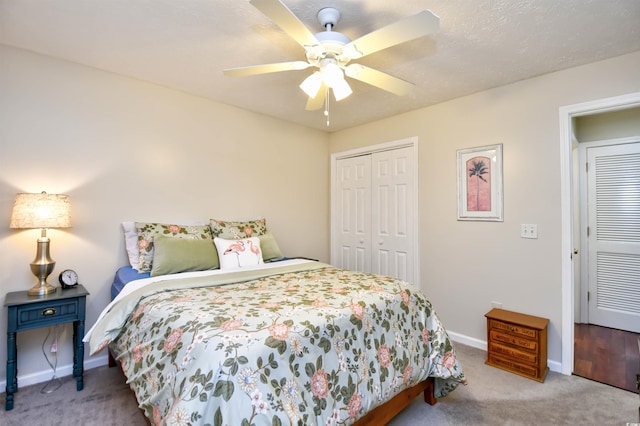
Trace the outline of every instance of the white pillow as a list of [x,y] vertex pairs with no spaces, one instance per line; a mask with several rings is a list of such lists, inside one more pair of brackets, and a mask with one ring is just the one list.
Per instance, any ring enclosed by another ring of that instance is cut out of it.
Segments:
[[260,238],[254,237],[236,240],[228,240],[216,237],[214,240],[218,253],[220,269],[238,269],[247,266],[263,264],[262,251],[260,247]]
[[138,270],[138,260],[139,256],[138,241],[138,237],[135,222],[131,221],[122,222],[122,226],[124,233],[125,241],[125,245],[130,264],[134,270]]

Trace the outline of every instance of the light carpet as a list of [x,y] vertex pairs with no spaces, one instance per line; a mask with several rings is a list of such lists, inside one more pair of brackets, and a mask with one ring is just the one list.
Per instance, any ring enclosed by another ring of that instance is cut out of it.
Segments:
[[[625,425],[640,422],[638,411],[640,400],[638,394],[577,377],[550,372],[543,384],[485,365],[486,352],[457,343],[456,348],[469,382],[467,386],[461,386],[448,396],[439,400],[435,406],[429,406],[419,397],[405,410],[392,420],[391,426],[432,425]],[[118,368],[109,368],[105,366],[85,371],[85,389],[77,393],[75,381],[71,376],[63,378],[63,385],[51,394],[40,394],[44,383],[22,388],[15,396],[14,410],[6,412],[0,408],[0,425],[14,426],[23,425],[113,425],[142,426],[146,424]],[[0,399],[4,405],[4,393]]]

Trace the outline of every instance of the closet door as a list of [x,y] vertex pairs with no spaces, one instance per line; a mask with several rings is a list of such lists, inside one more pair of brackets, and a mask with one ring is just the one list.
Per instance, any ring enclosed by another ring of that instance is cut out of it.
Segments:
[[336,172],[337,216],[336,230],[334,234],[336,238],[335,244],[337,257],[336,266],[346,269],[364,272],[371,272],[371,154],[341,159],[337,162]]
[[335,214],[332,226],[334,263],[337,267],[365,272],[371,272],[402,279],[411,282],[416,282],[415,271],[416,243],[414,186],[413,147],[406,147],[370,153],[355,157],[342,158],[336,161],[335,198]]
[[371,182],[372,202],[371,214],[372,220],[372,272],[394,277],[414,283],[414,261],[413,249],[416,236],[413,228],[414,220],[414,202],[412,148],[407,147],[385,151],[372,153],[372,178]]

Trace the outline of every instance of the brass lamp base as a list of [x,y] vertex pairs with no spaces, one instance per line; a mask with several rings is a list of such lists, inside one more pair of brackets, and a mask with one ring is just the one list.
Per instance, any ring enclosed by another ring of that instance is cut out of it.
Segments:
[[47,278],[51,273],[54,270],[56,262],[49,256],[49,244],[50,240],[44,235],[37,240],[37,253],[34,261],[29,265],[32,272],[38,279],[38,283],[27,292],[28,295],[36,296],[34,295],[43,296],[57,291],[55,287],[46,282]]
[[39,284],[39,283],[35,285],[30,289],[28,290],[27,294],[31,296],[42,296],[56,292],[57,288],[45,282],[44,285]]

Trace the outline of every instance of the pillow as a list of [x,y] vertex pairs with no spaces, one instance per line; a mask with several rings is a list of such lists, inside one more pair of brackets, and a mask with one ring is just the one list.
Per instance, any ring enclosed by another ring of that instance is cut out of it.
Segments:
[[172,274],[181,272],[210,270],[219,268],[219,263],[218,254],[215,245],[211,239],[189,239],[168,237],[163,235],[154,235],[154,242],[153,260],[152,264],[151,276]]
[[218,237],[224,239],[240,239],[263,235],[267,232],[266,219],[260,219],[245,221],[224,221],[213,219],[210,220],[210,224],[213,237]]
[[281,252],[278,244],[275,238],[271,232],[267,231],[266,233],[258,237],[260,241],[260,245],[262,252],[263,261],[266,262],[281,260],[284,258]]
[[136,226],[138,238],[138,248],[139,252],[138,267],[138,272],[150,272],[152,268],[154,249],[154,237],[157,235],[163,235],[168,237],[186,239],[212,239],[211,230],[209,226],[205,225],[193,225],[193,226],[169,224],[151,223],[146,223],[136,222]]
[[[136,226],[136,222],[132,221],[125,221],[121,223],[124,232],[125,242],[125,246],[130,264],[134,270],[138,269],[139,250],[138,249],[138,236]],[[193,225],[202,225],[204,224],[201,220],[193,223]]]
[[125,242],[125,246],[129,262],[133,269],[138,270],[138,257],[139,259],[138,240],[137,230],[134,221],[127,221],[122,223],[122,227],[124,232]]
[[247,266],[256,265],[264,263],[260,246],[260,241],[258,237],[254,237],[235,240],[222,239],[217,237],[213,239],[218,252],[220,269],[237,269]]

